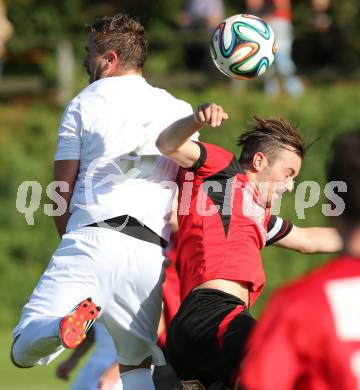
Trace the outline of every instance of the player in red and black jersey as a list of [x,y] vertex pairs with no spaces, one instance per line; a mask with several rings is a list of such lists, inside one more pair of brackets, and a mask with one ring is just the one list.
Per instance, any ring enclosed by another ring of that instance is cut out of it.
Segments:
[[214,385],[217,381],[221,386],[232,385],[236,368],[243,355],[242,349],[255,322],[248,310],[262,290],[265,280],[260,254],[260,250],[268,243],[272,243],[304,252],[326,251],[338,251],[341,247],[341,240],[334,228],[298,228],[290,223],[270,214],[271,201],[285,192],[292,190],[294,177],[298,175],[304,154],[302,142],[295,128],[284,120],[255,118],[254,129],[244,134],[240,139],[243,150],[239,160],[230,153],[215,145],[189,141],[190,136],[206,124],[215,127],[219,126],[228,117],[221,107],[213,104],[199,107],[193,115],[179,120],[162,132],[157,141],[157,145],[161,152],[177,162],[182,168],[179,179],[178,232],[178,248],[177,267],[179,275],[182,303],[170,326],[167,339],[168,357],[180,378],[187,383],[188,388]]
[[344,238],[344,253],[327,264],[275,293],[249,340],[250,351],[242,366],[241,383],[248,390],[319,390],[356,390],[360,389],[360,185],[359,181],[360,173],[360,131],[340,136],[334,143],[334,157],[329,167],[328,180],[346,182],[347,190],[341,194],[345,207],[343,214],[333,220]]

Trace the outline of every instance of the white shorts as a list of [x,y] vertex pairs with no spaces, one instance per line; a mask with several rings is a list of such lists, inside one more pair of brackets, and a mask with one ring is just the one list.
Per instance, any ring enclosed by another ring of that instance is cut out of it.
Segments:
[[161,312],[162,298],[162,284],[165,273],[163,251],[161,247],[106,228],[92,227],[85,227],[70,232],[64,235],[46,270],[40,279],[29,301],[24,307],[19,323],[12,333],[14,337],[20,334],[26,325],[34,319],[44,317],[62,317],[71,311],[81,300],[91,297],[95,303],[101,307],[100,317],[113,338],[120,363],[126,365],[138,365],[147,357],[152,355],[154,365],[165,365],[163,354],[157,344],[157,328]]

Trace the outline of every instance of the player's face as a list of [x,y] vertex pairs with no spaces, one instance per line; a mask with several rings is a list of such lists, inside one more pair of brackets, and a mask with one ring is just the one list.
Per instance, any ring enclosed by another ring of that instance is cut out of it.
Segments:
[[272,163],[267,165],[259,175],[260,182],[267,183],[267,193],[263,194],[267,200],[267,203],[270,204],[281,197],[283,193],[292,191],[294,187],[294,180],[300,171],[302,160],[295,152],[285,149],[281,149]]
[[87,53],[84,59],[83,64],[89,76],[89,82],[91,83],[104,77],[104,73],[106,68],[107,61],[104,55],[98,54],[94,43],[91,35],[90,34],[85,49]]

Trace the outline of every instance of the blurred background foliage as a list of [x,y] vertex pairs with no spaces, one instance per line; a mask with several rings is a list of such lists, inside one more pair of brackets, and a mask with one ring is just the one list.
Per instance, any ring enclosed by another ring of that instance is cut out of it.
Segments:
[[[163,62],[156,55],[157,63],[153,68],[160,73],[165,71],[172,72],[184,66],[181,54],[182,45],[188,37],[178,33],[177,17],[185,0],[134,0],[94,0],[90,1],[80,0],[6,0],[8,15],[15,27],[15,33],[8,46],[9,50],[8,57],[16,57],[27,54],[28,62],[36,63],[41,72],[49,74],[48,51],[54,48],[56,41],[66,38],[71,40],[79,56],[84,44],[84,26],[100,16],[114,14],[118,12],[125,12],[138,16],[150,35],[152,52],[161,52]],[[355,0],[332,1],[327,15],[331,20],[331,28],[322,31],[314,27],[314,13],[309,0],[293,1],[295,35],[294,58],[302,74],[306,74],[310,77],[321,68],[327,77],[334,75],[344,78],[359,77],[360,39],[359,40],[360,25],[359,21],[360,15],[359,2]],[[245,11],[245,0],[225,0],[226,16]],[[24,67],[17,65],[5,70],[9,73],[20,73],[25,71]]]
[[[0,221],[0,274],[2,278],[0,285],[1,308],[0,329],[4,329],[6,337],[0,338],[0,359],[6,361],[10,339],[9,329],[17,322],[20,312],[59,241],[51,218],[44,214],[44,204],[50,203],[45,192],[47,186],[52,180],[52,161],[55,148],[57,127],[63,110],[54,97],[58,70],[55,57],[56,43],[67,38],[73,45],[76,62],[76,80],[73,90],[74,94],[87,85],[87,77],[82,68],[83,49],[86,39],[84,25],[103,15],[124,11],[138,16],[147,29],[151,42],[146,74],[156,85],[167,88],[178,97],[187,100],[195,107],[200,103],[214,101],[224,106],[230,115],[229,121],[219,130],[205,129],[202,133],[202,140],[218,143],[237,154],[236,140],[240,132],[246,128],[250,117],[255,114],[266,116],[283,116],[298,124],[307,144],[321,137],[308,151],[298,183],[304,180],[313,180],[321,183],[322,195],[317,205],[305,211],[306,220],[299,220],[294,210],[294,194],[285,196],[280,213],[300,226],[315,225],[324,226],[331,223],[322,216],[321,205],[327,202],[323,194],[326,160],[331,153],[330,144],[335,135],[353,129],[360,129],[359,105],[360,101],[359,74],[360,45],[359,2],[355,0],[332,1],[329,14],[333,22],[330,30],[324,33],[313,28],[313,15],[308,0],[294,0],[295,47],[294,54],[299,72],[306,84],[304,97],[295,99],[282,95],[277,98],[266,97],[260,88],[260,80],[231,82],[214,69],[207,76],[207,83],[189,84],[194,75],[185,69],[182,52],[184,41],[189,38],[178,33],[177,16],[183,4],[183,0],[91,0],[7,0],[7,13],[15,29],[13,37],[9,40],[3,80],[0,77],[0,85],[13,76],[22,77],[35,74],[46,80],[46,87],[37,93],[0,95]],[[269,294],[273,289],[328,259],[325,255],[307,256],[273,248],[263,250],[264,265],[267,275],[267,285],[264,293],[253,311],[258,314]],[[18,188],[25,181],[38,181],[42,186],[41,205],[34,215],[35,225],[30,227],[15,207]],[[47,389],[51,381],[47,375],[14,374],[9,363],[0,364],[1,389]],[[226,15],[244,12],[244,1],[226,0]]]

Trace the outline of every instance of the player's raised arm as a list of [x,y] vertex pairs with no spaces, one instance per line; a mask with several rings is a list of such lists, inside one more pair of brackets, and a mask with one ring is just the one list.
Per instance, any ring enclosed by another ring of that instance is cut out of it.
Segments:
[[338,232],[335,228],[325,227],[314,227],[302,228],[294,226],[293,227],[289,234],[275,243],[275,245],[280,247],[294,250],[303,253],[331,253],[341,251],[343,248],[343,242]]
[[156,144],[161,153],[172,159],[185,169],[193,166],[200,156],[200,148],[196,143],[189,140],[191,136],[204,126],[207,125],[211,127],[218,127],[222,124],[224,120],[228,119],[228,115],[221,106],[212,103],[199,106],[194,113],[194,114],[176,121],[162,132],[157,139]]

